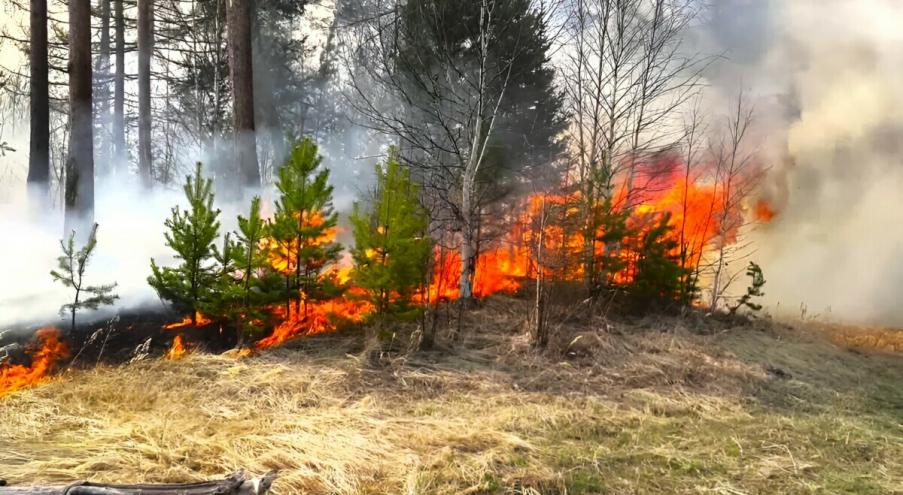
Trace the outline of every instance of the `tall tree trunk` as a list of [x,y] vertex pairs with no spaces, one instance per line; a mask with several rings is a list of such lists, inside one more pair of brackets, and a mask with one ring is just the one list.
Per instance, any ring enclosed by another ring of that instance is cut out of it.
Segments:
[[256,148],[254,115],[252,50],[252,30],[253,0],[232,0],[231,6],[227,11],[230,47],[230,62],[233,87],[233,124],[235,155],[242,187],[260,187],[260,176]]
[[94,75],[96,79],[95,99],[96,109],[95,115],[97,132],[96,141],[96,158],[98,175],[109,173],[112,169],[111,165],[110,101],[110,56],[111,52],[110,35],[110,27],[111,7],[110,0],[99,0],[99,6],[101,25],[101,31],[99,52],[95,66]]
[[38,201],[47,201],[49,194],[50,166],[49,151],[49,104],[48,59],[47,4],[47,0],[31,0],[30,27],[31,46],[30,51],[30,142],[29,168],[27,182],[29,186],[38,197]]
[[68,157],[66,167],[66,185],[65,192],[66,224],[67,230],[71,229],[82,230],[78,227],[93,224],[94,200],[93,122],[92,90],[91,37],[91,12],[89,0],[71,0],[69,4],[69,81],[70,127]]
[[125,137],[124,99],[125,95],[125,41],[124,36],[125,30],[124,7],[124,0],[113,0],[115,13],[115,60],[113,132],[112,139],[114,168],[127,172],[127,151]]
[[138,151],[139,159],[138,164],[139,174],[142,184],[149,188],[152,184],[151,122],[151,62],[154,40],[154,17],[153,0],[138,0],[138,61],[139,109],[138,132],[139,136]]

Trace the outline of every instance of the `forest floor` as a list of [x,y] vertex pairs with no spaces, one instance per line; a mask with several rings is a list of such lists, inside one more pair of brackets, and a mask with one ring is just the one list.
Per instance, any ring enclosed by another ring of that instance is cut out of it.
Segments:
[[814,326],[763,321],[731,325],[696,316],[615,322],[558,323],[548,352],[531,350],[521,324],[527,303],[499,297],[470,314],[458,341],[449,348],[393,360],[378,367],[367,363],[360,334],[350,331],[310,337],[244,359],[197,353],[176,361],[153,359],[134,364],[68,372],[49,383],[0,399],[0,476],[12,484],[64,484],[81,478],[105,482],[181,482],[216,477],[242,468],[256,475],[278,469],[275,494],[480,493],[662,493],[771,494],[812,493],[903,494],[903,356],[837,347]]

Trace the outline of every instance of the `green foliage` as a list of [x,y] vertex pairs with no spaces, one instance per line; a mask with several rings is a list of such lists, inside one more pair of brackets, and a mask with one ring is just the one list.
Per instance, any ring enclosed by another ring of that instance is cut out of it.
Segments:
[[[414,103],[406,108],[404,132],[418,136],[415,142],[422,142],[424,134],[429,134],[429,142],[438,143],[437,153],[419,166],[435,166],[437,160],[458,159],[441,155],[456,147],[448,143],[450,126],[461,124],[469,128],[476,83],[473,75],[483,63],[487,76],[485,95],[487,101],[500,101],[485,159],[477,180],[480,187],[488,190],[487,196],[498,198],[512,191],[523,176],[536,177],[549,172],[550,166],[565,148],[560,137],[568,125],[562,111],[563,93],[556,89],[554,68],[549,62],[548,55],[552,37],[542,14],[533,8],[529,0],[492,0],[490,17],[485,15],[480,1],[440,0],[411,0],[399,5],[398,26],[394,26],[392,61],[395,72],[392,80],[399,85],[404,100]],[[482,26],[487,21],[488,52],[483,54],[478,37]],[[484,127],[488,127],[488,115],[483,115]]]
[[67,240],[60,240],[63,255],[57,258],[58,268],[50,272],[51,277],[74,291],[73,302],[63,305],[60,310],[61,314],[68,312],[71,314],[71,330],[75,329],[76,314],[79,310],[86,309],[95,310],[104,305],[111,305],[119,296],[113,293],[117,283],[96,286],[85,285],[84,274],[97,243],[96,234],[99,225],[94,224],[86,244],[79,249],[75,249],[75,231],[71,233]]
[[730,308],[730,313],[734,314],[742,307],[746,307],[754,312],[760,311],[763,305],[753,302],[753,298],[763,297],[765,294],[762,290],[766,282],[763,272],[760,266],[754,262],[750,261],[746,273],[751,280],[750,284],[747,288],[746,293],[738,300],[736,305]]
[[594,249],[593,278],[594,282],[594,292],[604,288],[610,288],[614,283],[614,276],[626,268],[625,260],[621,255],[621,245],[624,239],[637,234],[626,225],[630,214],[613,206],[612,198],[607,198],[592,208],[591,227],[590,233],[584,235],[588,237],[594,237],[596,246],[605,246],[602,255],[597,255],[599,249]]
[[356,264],[352,277],[356,285],[366,290],[368,300],[374,305],[377,316],[406,317],[416,315],[419,308],[411,309],[411,296],[424,279],[431,252],[432,241],[426,234],[428,223],[427,213],[419,203],[418,187],[411,182],[408,169],[399,164],[393,147],[385,164],[376,166],[377,187],[372,204],[365,208],[356,203],[351,218],[355,242],[352,254]]
[[204,305],[204,312],[235,323],[238,334],[239,348],[247,336],[248,337],[261,333],[271,318],[271,314],[265,310],[266,306],[279,301],[281,290],[279,276],[270,269],[264,242],[268,234],[268,223],[261,218],[260,209],[261,199],[255,196],[252,200],[248,217],[238,216],[239,230],[234,233],[235,241],[229,233],[225,237],[222,249],[215,254],[220,270],[210,303]]
[[672,234],[672,229],[669,225],[670,215],[662,215],[655,224],[640,233],[639,241],[635,247],[636,260],[634,264],[634,274],[628,290],[632,304],[643,308],[657,304],[661,305],[676,301],[680,297],[682,281],[688,271],[680,266],[679,255],[675,255],[678,245]]
[[148,282],[157,292],[161,299],[169,301],[176,310],[185,313],[191,312],[192,318],[210,302],[214,289],[226,268],[218,269],[214,262],[218,256],[226,256],[229,249],[227,244],[222,253],[218,253],[213,244],[218,235],[220,224],[218,218],[220,211],[213,208],[212,180],[201,176],[201,164],[197,163],[194,176],[188,175],[183,189],[189,204],[188,209],[183,211],[177,206],[173,208],[171,217],[164,222],[169,231],[165,235],[167,246],[173,250],[180,264],[174,268],[168,267],[160,267],[151,259],[152,276],[148,277]]
[[325,169],[316,172],[321,162],[316,144],[308,137],[295,144],[285,163],[278,171],[276,186],[280,193],[280,198],[276,202],[276,212],[270,227],[270,233],[277,246],[270,252],[285,280],[285,299],[297,299],[299,310],[303,300],[328,298],[337,295],[340,289],[320,278],[322,271],[336,261],[342,246],[332,241],[330,233],[336,228],[337,214],[333,211],[332,202],[333,187],[328,184],[329,171]]

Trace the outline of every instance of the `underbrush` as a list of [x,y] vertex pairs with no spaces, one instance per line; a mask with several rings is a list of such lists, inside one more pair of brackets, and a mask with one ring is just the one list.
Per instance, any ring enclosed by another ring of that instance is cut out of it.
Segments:
[[359,332],[352,331],[297,340],[284,347],[239,360],[225,355],[193,354],[180,361],[150,360],[135,364],[71,372],[50,383],[0,400],[0,476],[12,484],[63,483],[86,478],[108,482],[181,482],[218,476],[242,468],[255,473],[279,470],[275,493],[568,493],[903,493],[903,361],[898,357],[849,352],[835,347],[821,335],[764,322],[731,327],[697,318],[654,318],[615,322],[602,319],[560,318],[554,326],[548,351],[533,350],[522,325],[526,302],[499,298],[468,314],[455,339],[433,351],[391,356],[374,367]]

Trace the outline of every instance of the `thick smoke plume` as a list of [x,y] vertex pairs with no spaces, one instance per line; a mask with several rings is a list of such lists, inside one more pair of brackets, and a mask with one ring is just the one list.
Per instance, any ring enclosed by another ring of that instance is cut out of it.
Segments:
[[903,306],[899,305],[897,288],[903,279],[903,209],[898,205],[903,187],[903,32],[898,28],[903,15],[903,3],[896,0],[733,0],[715,3],[704,36],[707,45],[725,50],[726,61],[717,65],[708,78],[725,99],[743,85],[755,96],[763,154],[771,168],[761,193],[779,213],[772,223],[759,229],[754,236],[757,251],[752,257],[761,260],[768,282],[766,290],[772,311],[799,314],[801,303],[811,315],[866,323],[903,324]]

